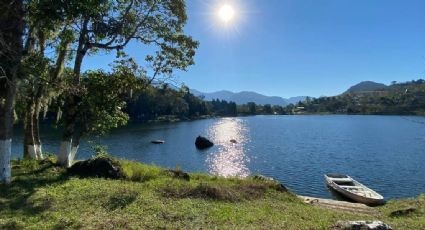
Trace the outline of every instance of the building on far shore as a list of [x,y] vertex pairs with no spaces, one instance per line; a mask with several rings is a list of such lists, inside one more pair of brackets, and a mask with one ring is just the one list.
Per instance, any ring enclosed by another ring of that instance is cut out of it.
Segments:
[[305,111],[305,107],[301,106],[297,106],[299,107],[295,107],[292,112],[294,113],[292,114],[303,114]]

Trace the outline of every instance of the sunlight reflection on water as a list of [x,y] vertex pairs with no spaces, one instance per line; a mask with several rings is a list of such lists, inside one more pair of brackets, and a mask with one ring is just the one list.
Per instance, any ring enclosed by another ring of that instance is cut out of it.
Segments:
[[[250,140],[248,134],[249,134],[249,130],[244,120],[237,118],[224,118],[226,119],[221,119],[212,125],[208,131],[209,136],[218,148],[218,149],[207,156],[207,162],[210,173],[216,175],[227,177],[247,177],[250,173],[247,164],[249,160],[245,153],[245,146]],[[235,139],[237,143],[231,143],[231,139]]]

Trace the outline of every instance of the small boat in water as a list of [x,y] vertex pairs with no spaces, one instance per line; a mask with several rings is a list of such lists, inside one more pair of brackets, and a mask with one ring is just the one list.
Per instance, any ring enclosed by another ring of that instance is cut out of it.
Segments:
[[347,175],[337,174],[324,174],[327,185],[336,191],[346,197],[363,204],[372,205],[378,205],[384,203],[384,197],[376,192],[357,181]]
[[163,140],[152,140],[151,143],[156,144],[163,144],[166,142]]

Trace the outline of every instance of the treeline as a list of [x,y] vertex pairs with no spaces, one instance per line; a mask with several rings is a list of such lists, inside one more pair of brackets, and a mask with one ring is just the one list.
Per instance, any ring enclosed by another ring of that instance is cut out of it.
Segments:
[[290,110],[289,110],[285,107],[277,105],[272,105],[268,104],[262,105],[258,105],[253,102],[249,102],[249,103],[241,105],[238,105],[238,114],[241,115],[283,115],[290,114]]
[[292,109],[296,113],[322,113],[345,114],[366,114],[389,115],[421,115],[425,114],[425,80],[421,79],[407,82],[399,83],[394,82],[389,86],[381,90],[377,91],[346,93],[336,96],[331,97],[309,98],[288,109]]
[[257,105],[252,102],[242,105],[238,105],[234,102],[230,101],[215,99],[211,101],[204,101],[202,97],[198,97],[192,94],[187,86],[182,86],[179,90],[166,84],[156,85],[157,86],[150,85],[143,90],[137,93],[133,100],[129,100],[125,110],[131,120],[136,121],[171,120],[176,119],[182,120],[195,119],[206,116],[228,116],[251,115],[256,115],[263,114],[267,115],[274,114],[288,114],[283,106]]
[[164,116],[175,117],[181,119],[192,119],[211,114],[210,107],[208,103],[190,93],[189,88],[185,86],[183,86],[179,89],[170,88],[168,84],[162,84],[158,86],[149,85],[144,90],[139,92],[135,99],[128,102],[128,106],[125,110],[129,115],[131,120],[138,121],[144,121],[157,120]]

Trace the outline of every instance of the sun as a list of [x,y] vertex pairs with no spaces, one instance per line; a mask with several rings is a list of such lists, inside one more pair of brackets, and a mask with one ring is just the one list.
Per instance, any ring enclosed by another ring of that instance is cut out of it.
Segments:
[[225,4],[219,9],[218,14],[219,18],[224,22],[227,23],[231,21],[234,18],[235,12],[232,6],[227,4]]

